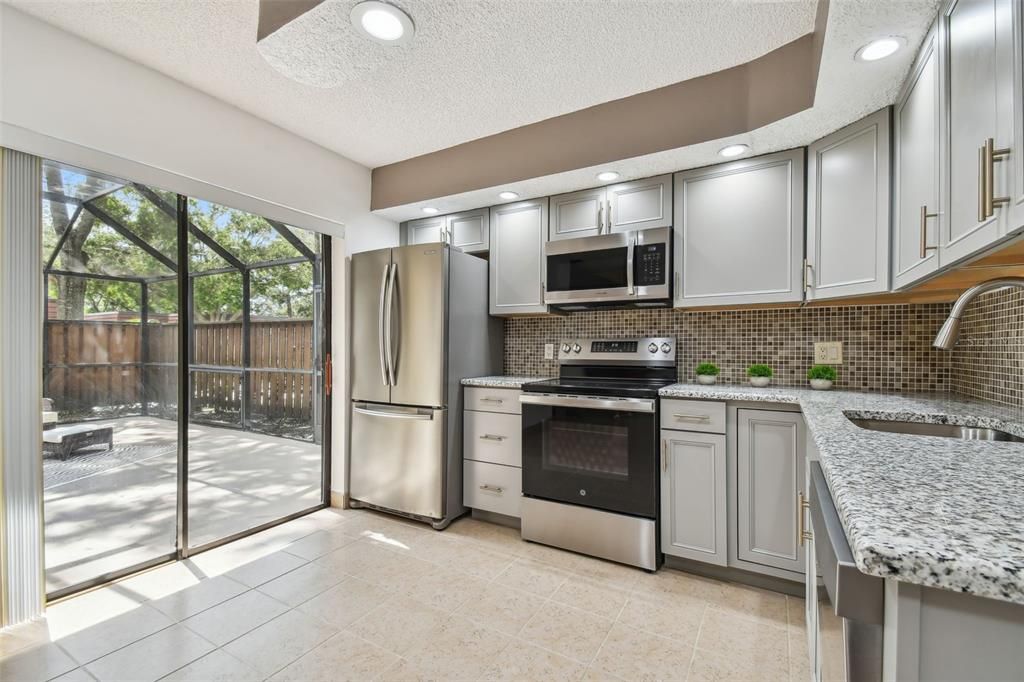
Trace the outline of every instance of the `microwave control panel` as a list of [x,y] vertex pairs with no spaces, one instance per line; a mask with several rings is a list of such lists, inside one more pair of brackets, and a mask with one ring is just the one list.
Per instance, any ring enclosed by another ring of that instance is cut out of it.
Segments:
[[635,265],[634,278],[636,286],[652,286],[663,285],[667,283],[666,265],[667,261],[666,252],[667,244],[663,243],[635,246]]

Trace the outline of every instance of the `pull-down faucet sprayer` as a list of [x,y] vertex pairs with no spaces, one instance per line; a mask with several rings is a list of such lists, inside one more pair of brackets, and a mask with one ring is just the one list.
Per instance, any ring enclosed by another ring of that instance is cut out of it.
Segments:
[[995,279],[981,283],[965,291],[955,302],[947,319],[940,329],[933,343],[934,348],[946,350],[952,350],[956,344],[960,333],[961,321],[961,316],[968,304],[981,294],[993,290],[1008,287],[1018,287],[1024,289],[1024,277],[1009,277]]

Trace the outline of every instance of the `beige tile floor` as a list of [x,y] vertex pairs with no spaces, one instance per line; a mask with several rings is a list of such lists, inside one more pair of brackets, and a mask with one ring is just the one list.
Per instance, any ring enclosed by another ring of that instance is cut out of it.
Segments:
[[7,682],[38,681],[263,680],[308,682],[346,680],[809,680],[806,652],[802,600],[664,569],[654,574],[521,541],[516,531],[471,519],[461,519],[444,532],[366,511],[326,509],[182,562],[167,565],[51,606],[45,619],[0,633],[0,678]]

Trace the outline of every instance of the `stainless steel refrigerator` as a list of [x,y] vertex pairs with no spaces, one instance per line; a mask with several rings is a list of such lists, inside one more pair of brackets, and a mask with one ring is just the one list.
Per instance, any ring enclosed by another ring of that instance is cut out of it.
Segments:
[[351,432],[349,487],[351,504],[385,510],[430,523],[440,530],[465,510],[462,499],[462,377],[501,373],[503,332],[501,320],[488,316],[488,262],[439,242],[358,253],[352,257]]

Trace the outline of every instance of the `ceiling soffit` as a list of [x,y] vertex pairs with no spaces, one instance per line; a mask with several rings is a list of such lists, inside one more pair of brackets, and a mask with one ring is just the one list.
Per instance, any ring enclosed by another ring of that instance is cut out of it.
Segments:
[[819,0],[813,31],[751,61],[727,69],[534,123],[374,169],[372,173],[371,210],[378,210],[640,156],[748,132],[813,107],[828,13],[828,0]]

